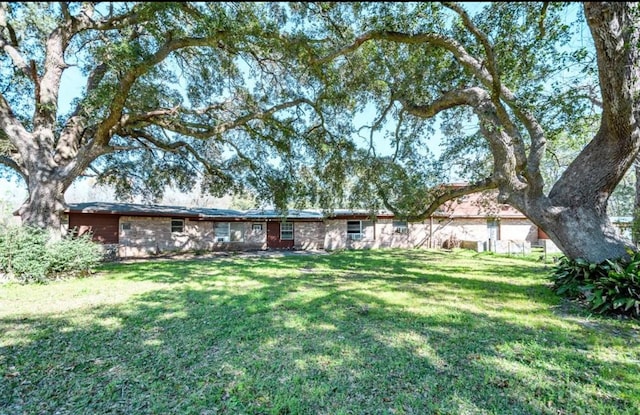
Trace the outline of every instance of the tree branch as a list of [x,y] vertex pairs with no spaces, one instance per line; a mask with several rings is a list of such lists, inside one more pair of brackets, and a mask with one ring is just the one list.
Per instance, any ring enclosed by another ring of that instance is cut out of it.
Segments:
[[[498,184],[491,176],[475,183],[462,186],[441,185],[433,189],[432,199],[429,205],[421,212],[417,214],[407,216],[407,221],[412,222],[420,221],[429,217],[444,203],[455,198],[482,191],[497,188]],[[378,193],[382,200],[385,208],[395,213],[399,211],[389,201],[384,189],[378,187]]]
[[392,160],[395,162],[396,161],[399,154],[400,146],[400,141],[399,137],[400,129],[404,120],[405,108],[403,108],[399,111],[398,118],[398,122],[396,126],[395,133],[396,142],[396,146]]
[[0,95],[0,130],[2,130],[7,137],[9,141],[18,151],[23,158],[31,152],[33,146],[30,139],[31,135],[24,127],[20,121],[15,117],[9,105],[4,96]]
[[[411,44],[419,44],[428,43],[448,50],[461,65],[473,73],[479,81],[492,90],[495,85],[493,76],[481,61],[470,55],[460,43],[449,37],[433,33],[426,33],[410,34],[393,31],[369,31],[358,37],[350,44],[326,56],[312,60],[312,63],[326,63],[336,58],[353,52],[366,42],[374,40],[390,41],[398,43]],[[517,165],[523,168],[526,164],[526,169],[523,173],[527,179],[529,190],[532,194],[542,194],[544,183],[539,167],[546,147],[546,138],[542,127],[533,114],[525,109],[510,90],[503,85],[500,85],[498,96],[509,106],[518,120],[522,122],[527,130],[531,140],[531,146],[528,158],[522,142],[517,135],[512,136]],[[509,124],[503,122],[503,126],[508,128]],[[514,135],[515,129],[509,132]]]
[[[70,159],[76,155],[82,140],[83,134],[85,130],[85,123],[86,117],[81,113],[87,110],[83,106],[83,102],[79,102],[74,109],[73,113],[69,117],[62,130],[56,148],[55,160],[59,162]],[[90,95],[98,86],[106,72],[107,66],[101,63],[92,70],[88,77],[86,85],[86,96]]]
[[473,87],[464,89],[446,92],[438,99],[428,105],[420,106],[409,103],[405,101],[400,101],[408,113],[425,118],[431,118],[440,112],[457,106],[466,105],[473,108],[480,121],[480,130],[490,146],[494,161],[494,167],[493,180],[500,184],[509,183],[508,189],[522,189],[523,185],[518,175],[518,160],[516,152],[517,146],[513,142],[514,138],[506,132],[492,99],[487,91],[479,87]]
[[300,98],[292,101],[285,102],[270,108],[241,116],[232,121],[221,123],[217,125],[211,125],[207,123],[189,126],[179,121],[175,117],[179,112],[202,115],[202,110],[191,111],[187,111],[177,108],[155,110],[144,114],[132,115],[125,115],[120,124],[123,128],[132,127],[139,127],[144,124],[153,124],[173,132],[200,139],[206,139],[222,135],[226,132],[246,124],[250,121],[255,120],[263,120],[269,118],[276,112],[303,104],[307,104],[315,108],[314,103],[304,98]]
[[538,21],[538,27],[539,31],[538,38],[539,39],[545,36],[546,32],[544,24],[544,22],[549,4],[549,2],[545,1],[542,6],[542,7]]
[[[11,59],[13,63],[27,78],[32,79],[29,65],[23,57],[18,48],[18,40],[12,26],[7,21],[7,11],[8,3],[4,2],[0,2],[0,47]],[[7,40],[3,33],[5,29],[9,35],[9,40]]]
[[137,137],[142,139],[150,143],[159,149],[170,152],[177,152],[181,149],[185,149],[190,154],[206,169],[209,174],[219,176],[223,174],[220,169],[216,168],[195,149],[188,142],[180,141],[169,143],[157,139],[151,135],[141,130],[135,130],[130,132]]
[[10,156],[0,154],[0,164],[2,164],[14,171],[21,176],[25,183],[28,183],[28,175],[26,171],[14,160]]
[[108,18],[95,21],[93,17],[95,10],[92,2],[85,2],[80,13],[74,19],[74,30],[77,32],[88,30],[98,30],[100,31],[115,30],[131,27],[137,24],[143,23],[149,20],[149,18],[143,18],[138,11],[142,6],[141,4],[136,4],[130,12],[121,15],[115,16],[110,15]]
[[124,74],[121,79],[119,85],[118,90],[113,98],[109,107],[109,113],[98,127],[96,133],[96,137],[94,141],[94,145],[102,146],[107,144],[110,140],[116,126],[121,123],[122,113],[124,107],[129,93],[135,81],[152,67],[161,62],[172,52],[182,49],[192,47],[217,47],[217,41],[225,32],[219,31],[216,36],[204,38],[191,38],[169,39],[160,48],[141,63],[133,67]]
[[479,87],[472,87],[464,89],[446,92],[439,98],[428,105],[415,105],[403,99],[399,99],[406,111],[411,114],[423,118],[431,118],[443,111],[457,106],[466,105],[475,108],[490,99],[490,95],[483,89]]
[[69,11],[68,4],[65,2],[59,2],[58,4],[60,5],[61,11],[62,14],[65,20],[65,21],[70,22],[72,21],[72,17]]
[[456,3],[452,2],[442,2],[443,5],[457,13],[462,19],[464,25],[478,40],[482,45],[485,52],[486,60],[485,64],[491,77],[492,89],[492,96],[499,97],[502,86],[500,80],[496,61],[492,46],[486,34],[474,25],[466,11]]

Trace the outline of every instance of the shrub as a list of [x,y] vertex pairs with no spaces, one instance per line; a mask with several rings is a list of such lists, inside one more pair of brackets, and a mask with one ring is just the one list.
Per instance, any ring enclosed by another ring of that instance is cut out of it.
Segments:
[[607,260],[598,264],[589,263],[583,259],[570,260],[565,257],[561,258],[550,278],[553,283],[553,291],[560,295],[585,302],[590,310],[602,314],[610,313],[628,315],[636,318],[640,318],[640,253],[630,253],[631,259],[623,262]]
[[53,278],[87,275],[102,259],[102,249],[100,245],[92,242],[88,236],[76,237],[67,237],[55,242],[49,242],[49,236],[47,232],[40,229],[25,227],[8,227],[0,229],[0,272],[6,274],[10,277],[23,282],[34,281],[41,281]]
[[48,235],[43,231],[38,229],[25,227],[8,227],[0,230],[0,270],[12,277],[22,280],[41,280],[47,275],[48,264],[46,258],[45,247],[48,240]]
[[62,275],[71,277],[80,276],[84,276],[90,273],[93,268],[102,260],[103,256],[102,247],[98,244],[93,242],[88,234],[77,237],[68,237],[49,245],[47,251],[47,256],[49,263],[49,276],[60,276]]

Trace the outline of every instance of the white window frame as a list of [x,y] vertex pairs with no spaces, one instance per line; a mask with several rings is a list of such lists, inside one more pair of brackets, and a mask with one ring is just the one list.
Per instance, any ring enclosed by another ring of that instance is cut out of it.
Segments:
[[[352,221],[347,221],[347,239],[355,241],[364,239],[364,235],[362,227],[362,221],[358,220],[354,220]],[[359,229],[357,233],[352,230],[349,229],[349,224],[351,223],[352,225],[357,222],[358,224]]]
[[170,225],[171,233],[183,233],[185,228],[185,219],[183,218],[171,218],[171,223]]
[[[214,222],[214,238],[216,242],[224,243],[233,242],[244,242],[243,229],[240,229],[241,235],[240,239],[236,240],[232,240],[232,232],[234,231],[232,228],[232,222]],[[218,235],[218,230],[226,227],[226,231]]]
[[126,222],[122,222],[121,225],[121,230],[124,231],[128,231],[132,229],[132,225],[130,221],[129,223],[128,221]]
[[393,231],[394,233],[403,234],[408,234],[409,232],[408,221],[398,220],[393,220]]
[[[294,240],[294,227],[293,222],[282,222],[280,225],[280,239],[281,241],[286,240]],[[291,237],[285,237],[284,234],[286,233],[290,233]],[[286,224],[286,227],[291,229],[284,230],[285,226]]]
[[[214,237],[216,242],[230,242],[230,234],[231,236],[230,223],[228,222],[214,222]],[[222,228],[226,228],[226,232],[221,232],[219,235],[219,229],[224,229]]]

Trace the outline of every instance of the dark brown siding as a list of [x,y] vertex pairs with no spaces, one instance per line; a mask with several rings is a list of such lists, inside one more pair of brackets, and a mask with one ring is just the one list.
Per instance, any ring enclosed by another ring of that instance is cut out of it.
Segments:
[[293,248],[294,244],[294,240],[280,240],[280,222],[267,222],[267,247],[274,249],[286,249]]
[[93,240],[105,244],[115,244],[119,243],[119,215],[98,214],[69,213],[69,230],[76,229],[79,236],[91,231]]

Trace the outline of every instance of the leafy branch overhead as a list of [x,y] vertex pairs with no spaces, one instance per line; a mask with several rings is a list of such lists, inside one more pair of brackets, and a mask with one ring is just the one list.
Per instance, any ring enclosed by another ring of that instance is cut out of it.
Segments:
[[[499,201],[514,205],[545,231],[567,255],[596,261],[614,257],[626,257],[628,245],[611,227],[606,213],[608,199],[631,165],[640,146],[637,111],[633,97],[639,87],[637,63],[639,27],[637,5],[590,2],[579,5],[544,3],[494,3],[483,6],[431,3],[364,3],[308,4],[301,20],[300,33],[307,24],[314,27],[313,39],[322,39],[309,48],[312,63],[347,75],[339,87],[355,92],[355,107],[362,110],[372,103],[377,111],[372,130],[386,121],[397,126],[386,134],[392,143],[405,147],[406,158],[394,158],[394,165],[402,166],[407,185],[390,186],[384,175],[374,176],[372,167],[363,169],[363,181],[372,182],[384,205],[415,219],[426,218],[443,200],[490,187],[499,190]],[[556,178],[548,175],[548,157],[567,147],[567,141],[588,142]],[[470,185],[443,190],[435,186],[446,181],[446,167],[455,168]],[[427,134],[433,133],[440,123],[444,150],[439,159],[429,155]],[[416,169],[412,156],[420,153],[428,162]],[[439,169],[426,183],[416,179]],[[416,183],[418,189],[412,192],[409,183]],[[584,36],[587,30],[593,35],[590,39]]]
[[[273,17],[283,13],[274,6],[247,4],[137,3],[133,4],[109,3],[3,4],[0,13],[0,45],[10,60],[4,62],[3,73],[10,74],[2,82],[0,109],[3,157],[0,161],[24,177],[30,189],[37,187],[43,161],[52,167],[47,179],[65,190],[80,175],[93,171],[100,181],[114,184],[121,197],[138,193],[157,198],[168,183],[188,190],[198,178],[209,191],[221,193],[252,182],[256,185],[273,170],[279,171],[278,160],[293,159],[301,154],[299,144],[312,135],[315,143],[320,134],[329,142],[342,140],[326,132],[325,116],[314,102],[301,94],[287,69],[285,45],[274,30]],[[67,114],[58,106],[61,88],[68,87],[64,73],[71,70],[81,73],[85,82]],[[28,25],[35,25],[36,30],[26,31]],[[34,101],[25,100],[25,91]]]

